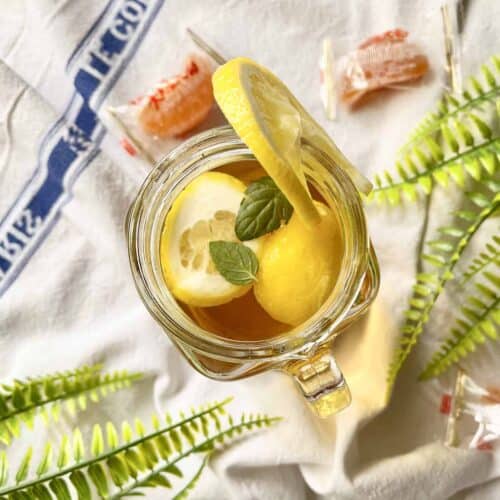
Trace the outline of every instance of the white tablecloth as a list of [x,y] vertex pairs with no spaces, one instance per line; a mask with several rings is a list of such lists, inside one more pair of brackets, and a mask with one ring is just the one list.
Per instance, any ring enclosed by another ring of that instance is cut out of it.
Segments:
[[[258,411],[286,417],[277,427],[239,441],[211,462],[192,498],[206,499],[437,499],[495,499],[500,497],[500,454],[446,448],[440,443],[445,425],[438,409],[441,394],[451,386],[452,374],[424,384],[415,382],[417,372],[447,330],[458,305],[456,295],[442,294],[422,341],[403,370],[390,405],[384,410],[383,394],[387,363],[414,276],[416,239],[422,220],[422,208],[419,204],[396,209],[368,207],[371,234],[381,263],[382,283],[379,297],[366,321],[338,340],[337,354],[353,390],[353,405],[334,419],[315,419],[285,374],[269,373],[233,383],[212,382],[193,371],[146,312],[131,281],[123,230],[124,215],[145,173],[139,164],[125,153],[98,120],[106,106],[126,102],[162,77],[174,74],[190,48],[184,28],[191,27],[228,57],[245,54],[274,70],[332,135],[341,149],[369,177],[393,163],[395,152],[417,120],[433,105],[443,88],[443,50],[439,2],[432,0],[405,1],[277,0],[115,0],[103,1],[28,0],[3,3],[0,27],[0,242],[18,220],[33,228],[29,241],[10,249],[0,275],[0,380],[6,380],[102,360],[109,369],[145,370],[149,376],[134,390],[123,392],[79,415],[79,423],[85,431],[96,420],[104,422],[178,408],[229,395],[236,396],[231,411]],[[395,27],[406,28],[429,56],[432,70],[419,87],[395,92],[350,115],[344,111],[336,122],[326,122],[320,105],[318,63],[323,36],[330,35],[339,54],[352,47],[365,37]],[[477,0],[470,3],[463,39],[464,73],[473,73],[488,56],[499,51],[499,1]],[[463,362],[480,383],[498,379],[499,347],[492,344]],[[437,190],[430,230],[443,222],[455,196]],[[74,422],[65,420],[57,429],[38,428],[34,438],[40,441],[70,428]],[[28,431],[12,450],[21,454],[31,436]],[[472,246],[471,255],[488,232],[487,224]],[[93,53],[109,57],[105,66],[99,66]],[[147,498],[165,498],[165,492],[150,490]]]

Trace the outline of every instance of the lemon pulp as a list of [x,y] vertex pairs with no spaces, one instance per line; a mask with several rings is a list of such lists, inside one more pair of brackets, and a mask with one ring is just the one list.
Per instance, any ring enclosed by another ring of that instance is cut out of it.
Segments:
[[[160,243],[160,259],[163,275],[167,285],[174,296],[188,305],[208,307],[223,304],[246,293],[251,286],[240,286],[229,283],[217,272],[209,253],[209,242],[218,240],[237,241],[234,229],[236,215],[245,190],[245,184],[233,176],[218,172],[207,172],[194,179],[176,198],[164,222]],[[259,256],[261,240],[244,242]]]

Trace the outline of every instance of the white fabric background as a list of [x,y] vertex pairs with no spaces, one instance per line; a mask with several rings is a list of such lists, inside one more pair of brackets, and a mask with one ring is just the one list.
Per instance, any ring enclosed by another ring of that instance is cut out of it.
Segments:
[[[422,214],[419,204],[397,209],[368,208],[371,231],[382,269],[382,285],[378,300],[367,320],[338,341],[338,357],[353,388],[354,404],[337,417],[322,421],[314,418],[284,374],[270,373],[234,383],[217,383],[201,377],[189,367],[142,306],[130,277],[123,230],[124,215],[145,173],[122,152],[115,138],[107,135],[101,152],[80,176],[58,223],[0,302],[0,380],[5,380],[103,360],[109,369],[122,368],[147,371],[148,378],[131,391],[121,393],[79,415],[79,423],[85,430],[95,421],[117,420],[178,408],[229,395],[235,396],[232,412],[248,409],[286,417],[279,426],[236,443],[210,464],[192,498],[205,499],[447,499],[497,499],[500,495],[500,454],[448,449],[440,444],[445,424],[437,409],[442,392],[450,386],[452,375],[424,384],[415,383],[416,374],[447,330],[458,305],[455,294],[446,293],[440,298],[424,338],[401,373],[391,405],[380,413],[387,358],[401,320],[415,270],[415,245]],[[112,106],[132,98],[160,78],[175,73],[189,48],[184,27],[191,27],[228,57],[246,55],[273,69],[333,136],[339,146],[368,176],[392,164],[395,152],[417,120],[432,106],[442,89],[442,37],[439,1],[344,1],[170,0],[164,4],[143,43],[106,100]],[[0,26],[0,215],[9,207],[35,166],[40,140],[65,107],[73,88],[64,66],[72,50],[104,7],[104,2],[43,0],[3,3]],[[318,62],[322,37],[331,35],[340,53],[367,36],[394,27],[406,28],[429,56],[432,70],[421,86],[405,92],[393,92],[354,114],[343,113],[336,123],[325,122],[319,99]],[[492,0],[471,1],[463,40],[465,74],[474,72],[489,55],[500,52],[500,38],[495,23],[500,13],[500,4]],[[499,346],[489,345],[464,363],[481,384],[498,379]],[[454,196],[438,191],[431,228],[443,223]],[[485,226],[474,243],[470,255],[489,231]],[[148,491],[148,498],[165,498],[165,491]],[[16,442],[14,452],[23,452],[25,441]],[[43,441],[46,431],[37,427],[36,438]],[[61,426],[69,429],[74,422],[68,421]],[[62,430],[50,430],[53,439]]]

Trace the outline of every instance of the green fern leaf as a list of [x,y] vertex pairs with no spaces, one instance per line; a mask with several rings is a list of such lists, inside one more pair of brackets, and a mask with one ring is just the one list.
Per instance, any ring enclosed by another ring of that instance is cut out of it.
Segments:
[[500,268],[500,237],[494,234],[492,238],[486,245],[485,248],[472,262],[464,273],[462,281],[462,285],[464,284],[481,272],[489,266]]
[[32,377],[25,380],[16,380],[9,384],[2,384],[0,391],[0,441],[8,445],[14,438],[18,438],[21,433],[21,424],[24,423],[28,428],[32,428],[36,417],[40,415],[47,423],[52,419],[55,423],[59,420],[63,401],[65,402],[70,414],[77,411],[75,399],[81,409],[85,409],[87,402],[87,394],[98,388],[123,386],[134,382],[140,378],[140,374],[121,371],[107,374],[100,373],[101,365],[87,366],[73,370],[40,377]]
[[401,330],[400,344],[393,356],[389,369],[387,379],[387,398],[389,398],[398,373],[406,360],[421,334],[436,301],[448,281],[453,278],[453,271],[455,266],[474,235],[485,220],[497,211],[500,206],[500,192],[486,196],[475,193],[470,193],[469,198],[474,206],[468,212],[475,214],[472,218],[465,220],[458,216],[457,226],[440,228],[439,232],[446,238],[441,245],[433,242],[434,249],[432,253],[425,255],[425,259],[431,263],[435,269],[431,272],[419,274],[413,289],[413,293],[409,301],[409,308],[405,314],[405,320]]
[[63,479],[56,478],[49,482],[49,486],[51,490],[54,494],[57,500],[71,500],[71,496],[70,492],[66,483]]
[[451,366],[475,350],[477,345],[485,342],[488,338],[494,340],[498,339],[498,331],[499,321],[495,319],[500,315],[500,277],[493,275],[487,276],[488,272],[482,274],[490,281],[490,286],[476,283],[477,295],[468,296],[467,301],[471,306],[462,306],[461,310],[462,318],[457,318],[455,327],[451,330],[451,334],[442,344],[439,350],[434,354],[419,378],[423,380],[440,375]]
[[177,431],[174,429],[169,435],[170,440],[173,444],[175,450],[179,453],[182,451],[182,442]]
[[106,463],[112,479],[115,485],[119,487],[123,485],[128,481],[129,477],[129,473],[127,468],[126,463],[120,455],[116,455],[109,458]]
[[93,428],[91,444],[91,452],[94,457],[101,455],[104,451],[104,443],[102,429],[99,424],[95,424]]
[[76,399],[80,410],[86,410],[87,406],[87,396],[84,394],[79,394]]
[[42,485],[36,485],[32,490],[33,496],[38,500],[52,500],[53,498],[52,494],[50,492],[46,486]]
[[[381,203],[386,202],[395,205],[401,203],[403,196],[410,201],[414,201],[418,196],[419,190],[426,194],[430,194],[433,179],[446,189],[450,178],[464,190],[468,176],[479,181],[486,173],[491,176],[498,168],[498,154],[500,146],[498,119],[500,112],[500,73],[495,65],[483,66],[481,80],[473,78],[470,81],[470,89],[462,95],[446,94],[439,104],[439,110],[425,117],[423,123],[419,124],[407,143],[400,151],[395,166],[395,175],[387,171],[375,176],[375,188],[368,197]],[[478,89],[484,89],[483,93],[479,94]],[[495,86],[490,84],[495,80]]]
[[82,435],[80,429],[76,428],[73,433],[73,456],[76,463],[78,463],[84,458],[85,454],[85,449]]
[[61,411],[61,405],[59,404],[54,404],[50,409],[50,413],[53,420],[56,424],[58,422],[60,417]]
[[[497,152],[500,148],[500,138],[496,137],[477,144],[472,143],[462,150],[438,162],[426,163],[425,167],[410,173],[408,163],[404,164],[407,173],[406,177],[375,187],[367,199],[382,202],[386,201],[393,205],[399,204],[404,194],[409,201],[414,201],[418,192],[415,188],[419,187],[425,194],[429,194],[432,188],[432,180],[434,179],[442,185],[447,186],[449,176],[461,189],[465,187],[468,175],[475,180],[480,180],[487,175],[492,175],[486,170],[485,165],[495,173],[498,169]],[[459,127],[463,131],[464,127],[461,123]],[[426,156],[420,149],[420,155]]]
[[195,440],[193,434],[188,425],[182,425],[180,429],[182,434],[189,444],[194,445]]
[[209,460],[210,454],[207,454],[195,474],[186,485],[183,489],[178,492],[173,498],[173,500],[186,500],[188,497],[191,491],[193,491],[196,486],[201,475]]
[[154,430],[159,430],[161,423],[160,425],[160,421],[157,415],[155,414],[153,414],[151,418],[152,426]]
[[[172,479],[179,480],[183,475],[180,465],[185,458],[194,453],[212,451],[218,443],[223,443],[236,433],[271,425],[278,420],[264,416],[256,416],[235,425],[230,415],[224,424],[218,416],[224,414],[224,406],[229,403],[230,399],[207,406],[161,428],[153,423],[154,430],[149,432],[136,422],[137,432],[135,437],[127,430],[127,439],[120,443],[115,438],[113,431],[107,430],[107,436],[111,432],[112,437],[108,442],[109,446],[104,450],[101,426],[95,426],[90,447],[93,453],[91,458],[69,463],[60,469],[50,470],[48,465],[42,468],[42,474],[33,479],[27,479],[25,473],[18,472],[17,477],[22,477],[17,484],[0,486],[0,498],[31,498],[40,491],[44,491],[42,498],[47,498],[45,490],[48,486],[56,498],[67,498],[66,491],[70,483],[82,500],[91,499],[91,490],[90,483],[94,485],[100,497],[113,499],[141,495],[141,489],[148,487],[172,487]],[[181,441],[180,451],[174,451],[172,435]],[[202,417],[207,420],[206,437],[203,432]],[[208,421],[207,415],[214,415],[217,420]],[[76,450],[77,446],[73,445],[73,455],[77,455]],[[30,466],[21,464],[20,470]],[[5,458],[4,467],[6,471],[7,463]],[[181,431],[189,428],[188,433]],[[73,433],[73,444],[76,440]]]
[[125,443],[127,443],[131,441],[133,436],[133,432],[131,427],[129,423],[125,421],[122,424],[122,438]]
[[53,451],[51,443],[47,443],[44,449],[43,454],[37,469],[37,476],[39,477],[44,475],[48,471],[51,466],[52,462],[52,455]]
[[106,431],[107,441],[109,448],[115,448],[117,447],[119,443],[117,431],[112,422],[107,422],[106,427]]
[[[180,455],[182,457],[192,453],[203,451],[208,452],[213,450],[215,442],[222,442],[237,430],[247,430],[258,423],[262,426],[270,426],[280,419],[269,418],[264,416],[259,418],[259,422],[253,421],[243,423],[221,430],[214,436],[197,445],[188,452]],[[137,480],[128,488],[124,488],[118,493],[111,497],[111,499],[116,499],[125,497],[141,488],[154,486],[156,481],[150,479],[155,477],[159,472],[163,472],[177,476],[182,478],[182,472],[176,465],[180,458],[172,460],[168,465],[164,465],[161,469],[155,469],[147,476],[141,480]],[[179,494],[183,492],[187,493],[191,490],[190,483],[192,482],[193,487],[199,476],[191,479],[185,488],[180,491]]]
[[[464,116],[470,116],[470,113],[476,110],[481,109],[500,98],[500,70],[497,63],[497,56],[493,56],[488,63],[481,66],[481,77],[483,84],[478,86],[485,89],[482,93],[478,93],[474,83],[470,82],[469,87],[462,94],[452,93],[446,94],[440,104],[444,100],[448,104],[439,106],[437,111],[428,113],[410,134],[408,142],[401,148],[400,153],[406,152],[427,139],[436,135],[454,119],[460,119]],[[476,78],[476,84],[480,82]]]
[[152,442],[150,441],[145,441],[138,446],[138,452],[140,453],[148,468],[152,469],[157,461],[157,457],[156,450]]
[[[70,398],[65,401],[65,405],[67,413],[72,417],[76,416],[77,411],[77,407],[76,402],[74,398]],[[48,424],[48,420],[47,418],[47,422]]]
[[208,414],[208,415],[213,421],[216,427],[216,429],[220,431],[221,427],[221,423],[219,418],[215,411],[210,411]]
[[69,462],[70,460],[70,450],[69,441],[67,436],[63,436],[60,446],[59,450],[59,454],[57,462],[57,467],[60,469],[64,468]]
[[200,419],[201,423],[201,429],[204,436],[207,437],[208,435],[209,423],[207,418],[204,414]]
[[134,421],[134,425],[136,432],[139,437],[143,437],[145,434],[146,433],[144,425],[140,419],[136,418]]
[[28,474],[33,451],[31,446],[24,456],[16,473],[16,483],[20,483],[21,482],[26,478]]
[[154,475],[153,475],[147,482],[142,485],[148,487],[146,486],[154,487],[161,486],[168,489],[172,488],[172,484],[164,474],[159,473]]
[[161,458],[163,459],[167,459],[172,453],[172,449],[168,440],[166,436],[162,435],[160,435],[154,441],[157,449]]
[[167,473],[175,476],[181,478],[183,477],[183,473],[182,472],[175,464],[176,463],[171,463],[165,468],[165,472]]
[[0,416],[2,416],[8,413],[9,409],[7,403],[6,398],[1,392],[0,394]]
[[94,484],[100,496],[104,498],[108,496],[109,490],[108,484],[104,470],[100,463],[95,463],[90,465],[88,469],[88,473],[90,478]]
[[23,390],[21,387],[16,385],[11,395],[12,406],[16,409],[21,409],[28,405],[27,400]]
[[130,449],[125,451],[125,459],[128,467],[131,472],[133,477],[136,477],[137,473],[145,471],[147,467],[144,459],[142,455],[140,455],[135,449]]
[[11,434],[6,424],[2,422],[0,422],[0,442],[4,443],[5,445],[9,445],[11,441]]
[[86,477],[82,472],[77,470],[70,474],[70,480],[74,487],[78,495],[78,500],[91,500],[91,491],[89,483]]
[[[56,379],[48,379],[43,382],[43,390],[49,399],[56,399],[60,391]],[[62,382],[62,386],[63,388],[67,384],[67,380],[63,378]]]
[[8,477],[8,465],[7,456],[5,451],[1,451],[0,454],[0,487],[2,487],[7,483]]

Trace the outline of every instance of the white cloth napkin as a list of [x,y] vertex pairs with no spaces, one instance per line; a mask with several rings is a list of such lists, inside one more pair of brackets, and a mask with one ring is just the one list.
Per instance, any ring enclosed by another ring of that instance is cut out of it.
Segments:
[[[117,139],[106,132],[99,118],[108,105],[118,105],[149,88],[159,79],[176,73],[186,53],[192,49],[184,32],[190,26],[226,56],[248,55],[274,70],[332,135],[341,149],[369,176],[392,164],[395,152],[409,130],[441,94],[443,54],[439,3],[433,0],[372,2],[331,0],[253,1],[215,0],[124,0],[94,1],[41,0],[3,3],[0,27],[0,379],[5,380],[103,360],[109,369],[145,370],[150,376],[135,390],[119,394],[80,416],[79,423],[86,430],[94,422],[149,415],[154,410],[180,409],[215,398],[235,395],[232,411],[258,411],[286,417],[278,426],[236,443],[210,464],[192,498],[209,499],[446,499],[497,499],[500,493],[500,453],[445,448],[440,441],[444,434],[444,421],[438,410],[440,396],[451,384],[452,375],[424,384],[415,381],[419,369],[447,330],[458,301],[446,292],[440,299],[423,340],[403,370],[390,405],[384,410],[384,383],[387,364],[414,276],[416,241],[422,214],[419,204],[396,209],[369,207],[371,233],[382,267],[382,283],[379,298],[366,319],[339,339],[336,352],[354,394],[353,406],[336,417],[321,421],[313,416],[285,374],[269,373],[233,383],[212,382],[192,370],[145,310],[135,290],[129,271],[123,228],[125,213],[146,173],[142,165],[122,151]],[[366,36],[396,27],[406,28],[429,56],[433,70],[419,86],[407,91],[396,91],[354,114],[343,112],[337,122],[326,122],[320,103],[318,60],[323,37],[330,34],[339,53],[353,47]],[[492,0],[470,2],[463,39],[465,73],[471,73],[500,46],[496,21],[500,16],[500,4]],[[499,346],[488,345],[464,363],[482,384],[498,379]],[[454,196],[438,191],[430,229],[444,222]],[[165,491],[150,490],[147,498],[165,498]],[[17,441],[13,452],[23,453],[25,441]],[[38,430],[35,436],[42,442],[48,431]],[[480,247],[481,232],[469,255]],[[69,429],[73,422],[62,422],[61,428]]]

